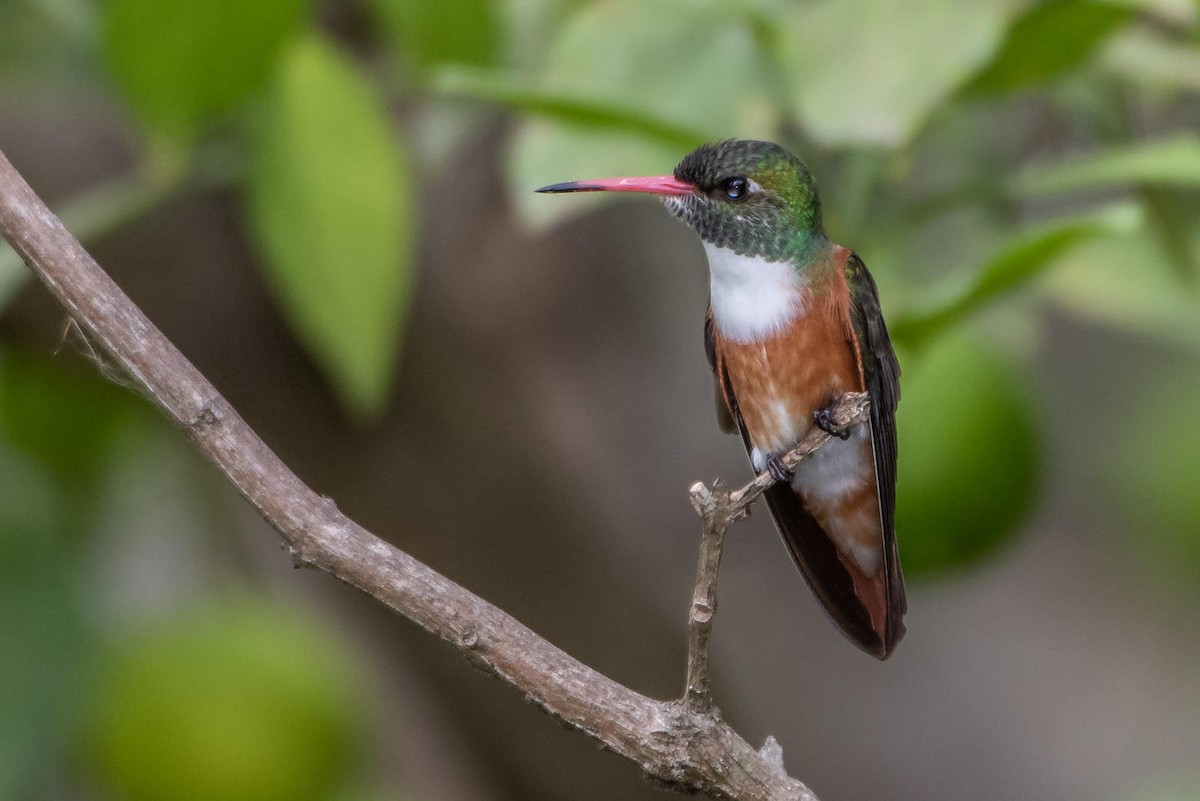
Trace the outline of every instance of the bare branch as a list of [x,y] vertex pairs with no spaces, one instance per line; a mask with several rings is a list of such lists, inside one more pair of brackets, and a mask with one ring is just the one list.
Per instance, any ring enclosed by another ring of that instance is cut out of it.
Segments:
[[[460,650],[473,663],[518,688],[551,715],[601,741],[604,745],[636,763],[647,775],[675,789],[735,799],[816,801],[812,792],[785,773],[778,745],[770,737],[761,752],[754,749],[705,705],[650,700],[582,664],[500,610],[347,519],[330,499],[319,496],[292,473],[213,387],[120,290],[40,200],[0,152],[0,232],[82,328],[175,423],[282,535],[298,566],[315,566],[368,594]],[[731,508],[752,502],[759,480],[730,497]]]

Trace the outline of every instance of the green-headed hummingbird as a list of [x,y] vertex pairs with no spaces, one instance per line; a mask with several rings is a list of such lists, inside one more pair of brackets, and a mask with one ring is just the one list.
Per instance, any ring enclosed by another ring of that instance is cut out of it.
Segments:
[[[723,430],[740,433],[755,471],[768,471],[777,480],[764,495],[793,560],[822,604],[847,636],[867,653],[886,660],[903,635],[906,600],[893,527],[896,465],[895,411],[899,400],[899,368],[880,309],[875,283],[858,255],[826,238],[815,180],[802,160],[777,144],[745,139],[704,145],[687,155],[669,176],[574,181],[543,187],[539,192],[619,191],[652,193],[701,236],[710,267],[710,301],[705,323],[705,348],[718,388],[718,413]],[[870,421],[842,432],[789,475],[780,460],[815,425],[832,431],[828,408],[842,393],[865,390],[871,399]]]

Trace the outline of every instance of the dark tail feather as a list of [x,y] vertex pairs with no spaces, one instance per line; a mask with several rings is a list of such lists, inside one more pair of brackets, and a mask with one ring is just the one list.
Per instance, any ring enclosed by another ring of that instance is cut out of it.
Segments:
[[765,497],[777,526],[794,561],[815,595],[844,634],[861,649],[881,660],[888,658],[905,631],[902,621],[903,609],[893,609],[895,593],[889,591],[888,582],[899,579],[893,575],[894,554],[882,577],[866,575],[839,551],[835,544],[805,507],[800,497],[786,484],[777,484],[766,490]]

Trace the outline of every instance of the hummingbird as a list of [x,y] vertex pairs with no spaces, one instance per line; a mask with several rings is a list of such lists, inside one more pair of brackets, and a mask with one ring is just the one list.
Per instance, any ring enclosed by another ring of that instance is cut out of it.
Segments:
[[[715,380],[719,427],[741,436],[755,472],[768,472],[775,481],[764,494],[772,517],[799,571],[840,630],[858,647],[881,660],[888,658],[905,632],[903,619],[907,606],[894,529],[896,454],[895,412],[899,401],[899,366],[887,332],[873,278],[856,253],[831,241],[825,232],[816,181],[804,162],[779,144],[752,140],[729,140],[703,145],[684,157],[670,176],[632,177],[558,183],[535,190],[546,193],[605,191],[651,193],[700,236],[707,256],[711,285],[704,326],[704,349]],[[871,403],[869,421],[841,431],[833,426],[830,408],[844,392],[868,392]],[[780,461],[814,425],[836,436],[791,472]]]

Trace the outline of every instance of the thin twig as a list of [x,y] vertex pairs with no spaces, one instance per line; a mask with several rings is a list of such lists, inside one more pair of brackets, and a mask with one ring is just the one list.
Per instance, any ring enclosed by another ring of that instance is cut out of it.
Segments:
[[630,690],[572,658],[516,620],[346,518],[331,500],[318,495],[287,468],[217,391],[120,290],[27,185],[0,152],[0,232],[84,330],[177,425],[281,534],[297,566],[317,567],[368,594],[460,650],[473,664],[515,686],[551,715],[601,741],[604,745],[636,763],[647,775],[674,789],[729,799],[816,801],[808,787],[786,775],[778,745],[770,738],[759,752],[714,714],[702,714],[682,703],[657,701]]
[[709,665],[709,644],[716,607],[716,580],[723,549],[724,536],[730,524],[730,493],[722,480],[716,480],[711,490],[701,482],[694,484],[689,491],[692,504],[703,521],[703,527],[696,582],[688,622],[688,655],[685,694],[685,701],[695,713],[709,713],[712,707],[708,669]]
[[[688,622],[688,651],[687,676],[684,699],[689,708],[697,713],[706,714],[713,710],[709,678],[710,642],[716,606],[716,581],[726,533],[732,524],[749,515],[750,506],[776,481],[766,471],[742,488],[731,493],[720,479],[710,489],[701,482],[692,485],[689,491],[692,504],[703,521],[703,531],[695,586]],[[868,393],[854,393],[843,394],[831,411],[831,417],[837,430],[868,421],[870,404]],[[831,439],[831,435],[814,425],[808,434],[796,447],[781,458],[782,465],[790,471],[813,455]]]

